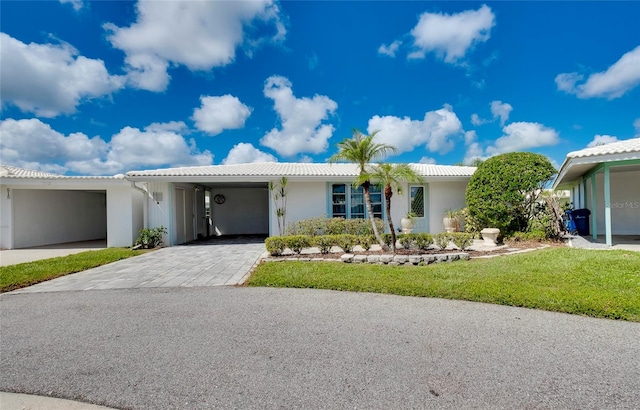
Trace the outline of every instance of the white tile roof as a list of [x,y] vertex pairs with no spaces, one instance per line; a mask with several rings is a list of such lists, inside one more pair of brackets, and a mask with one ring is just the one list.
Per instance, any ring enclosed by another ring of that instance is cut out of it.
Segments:
[[606,144],[571,152],[567,154],[567,158],[577,158],[608,155],[640,152],[640,138],[635,138],[633,139],[625,140]]
[[15,179],[46,179],[50,180],[73,179],[98,179],[102,180],[109,179],[123,179],[123,175],[117,176],[71,176],[63,175],[42,171],[26,169],[13,166],[0,164],[0,178]]
[[[358,168],[356,164],[337,163],[333,164],[323,163],[256,163],[229,165],[219,165],[173,168],[139,171],[131,171],[126,174],[127,177],[238,177],[244,176],[263,177],[297,176],[302,177],[355,177],[358,173]],[[476,169],[475,167],[422,164],[410,164],[421,176],[445,176],[470,177]]]
[[640,138],[634,138],[575,151],[568,153],[559,171],[553,184],[553,188],[569,186],[596,167],[600,164],[610,162],[632,161],[640,159]]

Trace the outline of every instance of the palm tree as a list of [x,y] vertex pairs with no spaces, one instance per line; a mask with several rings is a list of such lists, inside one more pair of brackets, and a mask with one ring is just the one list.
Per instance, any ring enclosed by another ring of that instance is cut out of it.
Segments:
[[360,130],[354,128],[352,138],[344,140],[338,144],[338,152],[329,158],[329,163],[344,161],[352,162],[357,164],[359,168],[359,175],[354,184],[362,186],[367,211],[375,237],[378,242],[383,249],[386,247],[376,226],[370,198],[370,182],[367,173],[367,166],[373,161],[382,159],[398,151],[395,147],[387,144],[375,143],[373,140],[378,131],[375,131],[368,135],[363,134]]
[[402,186],[403,182],[416,183],[423,183],[423,178],[419,175],[407,164],[395,164],[381,163],[368,169],[368,175],[370,179],[384,188],[384,192],[387,220],[392,237],[391,247],[394,255],[396,251],[396,234],[391,215],[391,200],[394,188],[398,194],[402,194]]

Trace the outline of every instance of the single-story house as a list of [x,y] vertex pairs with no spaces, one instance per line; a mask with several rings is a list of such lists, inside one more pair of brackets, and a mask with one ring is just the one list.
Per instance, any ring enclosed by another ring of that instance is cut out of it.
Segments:
[[594,239],[598,239],[598,235],[603,235],[607,245],[613,245],[613,235],[640,235],[640,137],[571,152],[567,155],[553,184],[553,189],[569,189],[575,209],[590,209],[590,233]]
[[[194,240],[200,236],[219,235],[253,234],[274,236],[279,234],[276,209],[268,187],[270,182],[276,182],[283,176],[287,178],[286,223],[325,215],[329,217],[362,218],[367,217],[361,188],[350,185],[358,174],[358,167],[353,164],[301,163],[253,163],[248,164],[190,167],[128,172],[125,177],[148,191],[145,201],[144,225],[150,227],[165,226],[168,232],[164,239],[166,245],[175,245]],[[423,185],[405,184],[403,195],[393,195],[391,206],[392,217],[396,225],[410,210],[417,214],[414,232],[443,232],[442,221],[445,211],[450,208],[457,209],[465,206],[465,189],[476,167],[410,164],[424,179]],[[386,219],[383,194],[373,187],[371,195],[374,216]],[[208,216],[206,202],[210,202],[210,213]]]
[[[172,246],[213,235],[237,235],[242,234],[279,235],[277,212],[269,188],[269,183],[288,178],[286,216],[287,224],[303,219],[321,216],[353,218],[367,217],[362,190],[351,185],[358,172],[357,166],[352,164],[302,163],[254,163],[247,164],[173,168],[132,172],[112,177],[72,177],[5,166],[0,169],[0,249],[10,249],[69,242],[104,239],[109,247],[131,246],[142,228],[166,227],[167,233],[163,239],[165,245]],[[465,207],[465,189],[476,167],[412,164],[413,168],[424,177],[424,184],[405,184],[402,195],[395,194],[392,200],[391,212],[395,225],[411,210],[417,215],[414,232],[443,232],[442,219],[446,210]],[[373,214],[386,220],[383,193],[372,187]]]
[[123,175],[112,177],[73,177],[0,165],[0,249],[10,249],[103,239],[108,247],[120,247],[131,246],[142,226],[143,205],[143,191],[132,187],[132,183],[125,179]]

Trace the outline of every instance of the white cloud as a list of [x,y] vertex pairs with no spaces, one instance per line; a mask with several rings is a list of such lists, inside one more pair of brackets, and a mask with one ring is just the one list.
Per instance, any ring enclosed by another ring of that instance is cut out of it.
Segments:
[[492,115],[492,119],[482,119],[479,115],[475,113],[471,115],[471,121],[473,125],[478,126],[493,122],[499,118],[501,126],[504,126],[505,122],[508,120],[510,113],[513,109],[511,105],[503,102],[499,100],[495,100],[490,103],[490,108]]
[[510,113],[513,109],[511,105],[507,103],[503,103],[502,101],[496,100],[497,101],[492,101],[490,105],[492,114],[495,119],[499,118],[501,126],[504,126],[505,122],[508,120]]
[[626,53],[616,62],[605,71],[591,74],[584,83],[579,84],[585,77],[578,73],[563,73],[556,76],[555,81],[559,90],[572,94],[574,94],[583,99],[599,97],[606,98],[610,100],[620,97],[640,84],[640,45],[634,49]]
[[191,118],[195,122],[196,128],[210,135],[216,135],[220,133],[225,129],[238,129],[244,127],[246,119],[250,116],[252,109],[241,102],[237,97],[228,94],[221,96],[200,96],[201,107],[195,109]]
[[503,127],[503,133],[504,135],[497,139],[492,146],[487,147],[486,153],[490,155],[495,155],[503,153],[527,150],[527,149],[558,144],[559,140],[558,133],[553,129],[538,123],[532,122],[515,122]]
[[313,158],[307,155],[301,155],[298,160],[297,162],[304,163],[314,163]]
[[391,57],[395,57],[397,51],[402,44],[402,41],[398,40],[395,41],[389,45],[381,44],[379,48],[378,49],[378,54],[385,55]]
[[604,145],[615,142],[619,141],[617,137],[608,135],[595,135],[594,138],[587,146],[589,148],[597,146]]
[[316,154],[326,150],[334,129],[331,124],[322,124],[337,108],[337,103],[326,96],[316,95],[312,98],[296,98],[293,94],[291,82],[286,77],[276,76],[267,78],[264,89],[264,95],[274,101],[274,107],[282,125],[281,129],[274,128],[262,137],[260,141],[261,145],[271,148],[279,154],[288,157],[301,153],[312,153]]
[[447,63],[456,64],[463,60],[468,50],[476,44],[487,41],[490,37],[491,28],[495,25],[495,16],[489,6],[483,5],[477,10],[468,10],[455,14],[432,13],[426,12],[421,15],[418,23],[411,31],[414,41],[414,51],[409,54],[409,58],[424,58],[427,52],[433,52]]
[[83,160],[104,155],[108,149],[108,144],[99,137],[90,138],[82,133],[72,133],[68,135],[64,135],[52,129],[49,125],[42,122],[38,119],[6,119],[0,123],[0,133],[2,137],[0,141],[0,157],[3,163],[13,164],[20,166],[28,165],[32,168],[42,169],[42,166],[34,166],[34,164],[59,162],[73,160]]
[[454,138],[460,136],[463,132],[462,124],[450,106],[446,105],[442,109],[426,112],[423,120],[413,120],[408,117],[403,118],[392,116],[375,116],[368,120],[368,133],[379,130],[375,138],[376,142],[389,144],[395,146],[399,153],[410,151],[419,146],[424,145],[426,149],[432,152],[446,153],[454,147]]
[[473,130],[465,132],[465,145],[469,145],[475,141],[476,141],[477,137],[477,134],[475,130]]
[[433,158],[425,156],[423,156],[419,161],[420,164],[436,164],[436,160]]
[[[171,65],[183,65],[193,71],[205,71],[217,67],[225,66],[234,62],[237,48],[242,47],[249,56],[254,49],[266,42],[278,42],[284,39],[286,31],[278,5],[273,0],[247,1],[216,1],[196,0],[185,2],[173,1],[140,0],[137,4],[137,21],[129,27],[118,27],[110,23],[103,27],[109,32],[108,39],[114,47],[126,53],[125,63],[131,85],[135,87],[152,91],[161,91],[167,88],[170,77],[166,70]],[[259,32],[265,35],[254,35]]]
[[128,171],[135,168],[153,166],[171,166],[208,165],[212,163],[213,157],[209,151],[199,152],[193,140],[187,142],[177,130],[186,128],[183,122],[155,123],[142,130],[126,126],[107,143],[99,137],[90,138],[81,132],[64,135],[37,119],[28,119],[20,120],[8,119],[0,122],[0,132],[2,136],[0,143],[0,156],[2,162],[27,168],[49,170],[57,172],[65,172],[69,170],[87,175],[115,174]]
[[0,72],[0,93],[3,103],[12,103],[25,112],[31,112],[42,117],[54,117],[62,113],[67,114],[74,113],[77,107],[82,101],[106,96],[123,87],[124,77],[110,75],[102,60],[90,59],[80,55],[77,50],[67,43],[53,44],[26,44],[4,33],[0,33],[0,58],[2,65]]
[[479,126],[488,123],[493,122],[490,120],[488,120],[480,118],[478,114],[474,113],[471,116],[471,121],[474,126]]
[[471,164],[474,160],[478,159],[482,159],[482,160],[486,159],[482,148],[478,142],[473,142],[468,145],[463,161],[463,164]]
[[251,163],[272,162],[277,162],[277,159],[272,155],[255,148],[251,143],[238,143],[229,152],[226,158],[222,162],[222,164],[230,165],[233,164]]
[[59,0],[61,4],[71,4],[71,5],[76,12],[81,10],[85,5],[85,2],[82,0]]

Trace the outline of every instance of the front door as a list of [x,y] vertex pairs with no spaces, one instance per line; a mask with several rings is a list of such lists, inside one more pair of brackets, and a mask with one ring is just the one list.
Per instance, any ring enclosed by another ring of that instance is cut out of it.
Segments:
[[428,193],[427,185],[409,185],[409,210],[415,215],[413,232],[429,232]]

